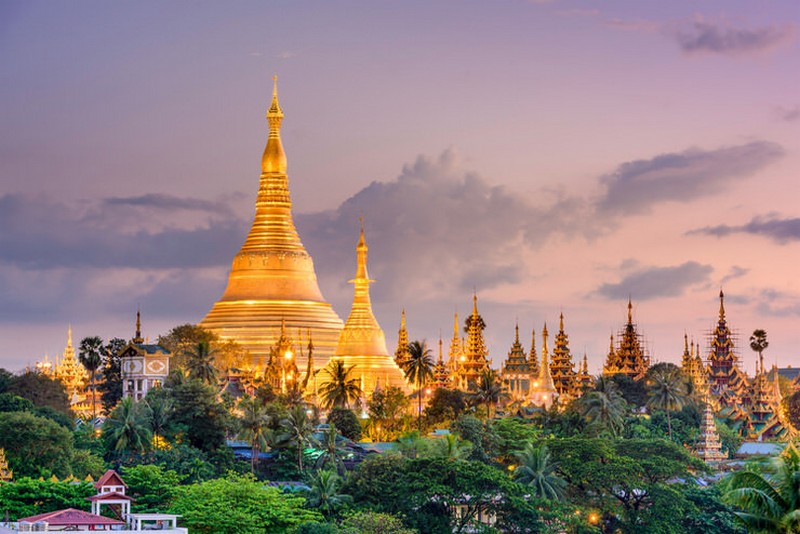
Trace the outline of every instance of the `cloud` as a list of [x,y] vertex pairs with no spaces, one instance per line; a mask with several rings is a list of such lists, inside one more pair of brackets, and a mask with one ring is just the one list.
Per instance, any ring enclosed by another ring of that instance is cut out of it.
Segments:
[[692,22],[683,25],[674,30],[672,34],[684,52],[691,55],[714,54],[733,56],[751,55],[768,52],[787,44],[793,40],[796,32],[795,24],[771,25],[759,28],[752,28],[734,27],[725,22],[717,23],[700,18]]
[[777,115],[782,121],[791,122],[797,121],[800,117],[800,105],[795,105],[794,107],[788,108],[780,106],[776,109]]
[[762,217],[754,217],[749,223],[737,226],[725,225],[706,227],[687,232],[687,235],[701,234],[719,237],[724,237],[736,233],[744,233],[753,235],[764,236],[780,244],[786,244],[791,242],[800,240],[800,218],[779,218],[772,216]]
[[664,202],[687,202],[714,194],[722,187],[734,181],[748,177],[783,156],[784,149],[773,142],[755,141],[743,145],[724,147],[714,150],[691,149],[678,153],[662,154],[650,159],[623,163],[612,173],[601,178],[601,183],[605,188],[603,195],[595,201],[599,213],[615,215],[648,213],[654,205]]
[[[228,264],[244,236],[245,222],[230,216],[230,209],[218,209],[217,216],[203,209],[201,222],[193,223],[181,219],[181,214],[166,210],[167,204],[182,205],[184,209],[197,210],[208,202],[191,199],[178,199],[170,197],[115,199],[85,204],[69,204],[46,197],[10,194],[0,197],[0,262],[32,269],[73,268],[120,268],[161,269],[165,268],[221,266]],[[164,213],[154,217],[149,211],[156,206]]]
[[399,176],[393,181],[372,183],[348,199],[333,211],[297,215],[298,228],[317,265],[325,265],[327,271],[341,281],[351,278],[355,268],[354,250],[358,234],[358,217],[363,214],[366,219],[366,237],[370,250],[370,274],[379,280],[373,289],[377,297],[401,302],[412,294],[432,300],[456,292],[470,291],[476,286],[480,290],[521,281],[526,271],[520,260],[521,252],[527,247],[536,248],[557,232],[566,234],[578,232],[580,225],[573,220],[586,210],[573,209],[581,200],[554,193],[541,206],[503,187],[492,186],[480,176],[463,169],[455,151],[447,150],[435,159],[420,156],[413,164],[406,165]]
[[223,201],[211,201],[202,199],[183,197],[179,197],[163,194],[148,194],[144,195],[131,197],[111,197],[101,201],[108,206],[114,207],[123,206],[132,206],[162,210],[177,210],[198,211],[209,214],[224,215],[228,216],[232,214],[231,206]]
[[760,290],[756,299],[756,308],[758,313],[763,316],[784,317],[800,316],[800,299],[797,295],[770,288]]
[[729,281],[738,278],[742,277],[749,273],[751,269],[743,268],[744,267],[734,265],[726,275],[722,278],[721,282],[723,285]]
[[677,266],[665,267],[652,267],[640,269],[625,276],[620,282],[615,284],[609,283],[602,284],[597,290],[599,294],[611,299],[622,299],[631,296],[638,300],[647,300],[664,297],[673,297],[682,295],[686,289],[694,285],[707,282],[713,269],[710,265],[701,264],[695,261],[689,261]]

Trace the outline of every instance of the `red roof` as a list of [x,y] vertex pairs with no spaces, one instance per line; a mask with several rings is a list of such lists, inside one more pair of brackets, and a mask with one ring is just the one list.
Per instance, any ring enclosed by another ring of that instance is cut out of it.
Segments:
[[111,492],[102,493],[92,496],[86,498],[90,501],[94,501],[115,500],[113,501],[121,500],[136,501],[133,498],[121,493],[115,491]]
[[98,480],[93,486],[98,489],[104,486],[123,486],[127,489],[127,486],[116,471],[109,469]]
[[93,514],[79,510],[70,508],[68,509],[60,510],[41,514],[20,519],[19,522],[27,522],[32,523],[42,521],[46,521],[49,525],[56,526],[114,525],[125,525],[123,521],[113,519]]

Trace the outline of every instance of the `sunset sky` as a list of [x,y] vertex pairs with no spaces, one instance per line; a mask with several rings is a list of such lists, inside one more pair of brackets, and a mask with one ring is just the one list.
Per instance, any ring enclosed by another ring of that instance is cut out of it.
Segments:
[[436,345],[440,332],[448,345],[455,311],[464,319],[476,289],[495,368],[506,358],[518,318],[524,348],[546,320],[552,337],[562,310],[575,359],[587,352],[592,373],[600,372],[610,337],[624,323],[628,296],[653,360],[679,362],[685,332],[703,344],[717,317],[719,288],[724,287],[729,323],[739,333],[744,369],[752,374],[756,357],[746,342],[754,328],[768,331],[767,363],[800,366],[800,3],[793,1],[489,1],[59,2],[4,0],[0,10],[0,366],[16,371],[63,350],[69,323],[75,336],[131,337],[137,305],[142,309],[144,334],[152,338],[178,324],[199,321],[222,294],[232,258],[243,242],[254,210],[273,74],[278,76],[294,215],[302,240],[314,258],[321,289],[343,320],[350,310],[359,214],[365,217],[374,310],[393,352],[402,308],[406,310],[410,337]]

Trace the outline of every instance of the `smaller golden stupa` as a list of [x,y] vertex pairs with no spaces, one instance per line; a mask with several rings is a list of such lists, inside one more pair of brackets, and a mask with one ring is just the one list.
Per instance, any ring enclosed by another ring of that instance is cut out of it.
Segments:
[[376,386],[385,387],[400,387],[405,393],[409,389],[403,373],[392,356],[389,355],[386,345],[385,336],[372,311],[369,286],[374,281],[369,278],[367,270],[367,259],[368,249],[365,239],[362,218],[360,236],[357,248],[357,268],[356,277],[349,282],[354,284],[354,297],[351,311],[342,331],[333,358],[343,360],[347,367],[355,366],[354,376],[360,377],[362,390],[368,392],[375,390]]

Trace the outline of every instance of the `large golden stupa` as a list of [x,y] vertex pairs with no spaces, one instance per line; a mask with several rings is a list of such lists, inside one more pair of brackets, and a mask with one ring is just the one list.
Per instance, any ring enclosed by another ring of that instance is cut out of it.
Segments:
[[340,335],[334,358],[342,360],[347,367],[355,366],[354,375],[361,379],[361,387],[365,394],[373,392],[378,385],[383,388],[398,387],[408,393],[408,384],[403,373],[394,359],[388,352],[384,334],[372,311],[369,287],[374,281],[370,279],[367,270],[368,248],[365,239],[362,219],[360,236],[357,246],[357,262],[356,277],[349,282],[354,284],[354,296],[351,312]]
[[217,334],[223,339],[234,340],[250,352],[255,363],[263,360],[280,338],[282,322],[289,331],[309,332],[315,348],[315,367],[322,367],[335,350],[343,322],[324,298],[319,288],[312,258],[304,248],[293,222],[287,172],[287,162],[280,136],[280,130],[283,114],[278,101],[276,77],[272,102],[267,114],[269,135],[262,159],[262,169],[253,225],[241,249],[233,261],[227,287],[223,295],[201,322],[201,326]]

